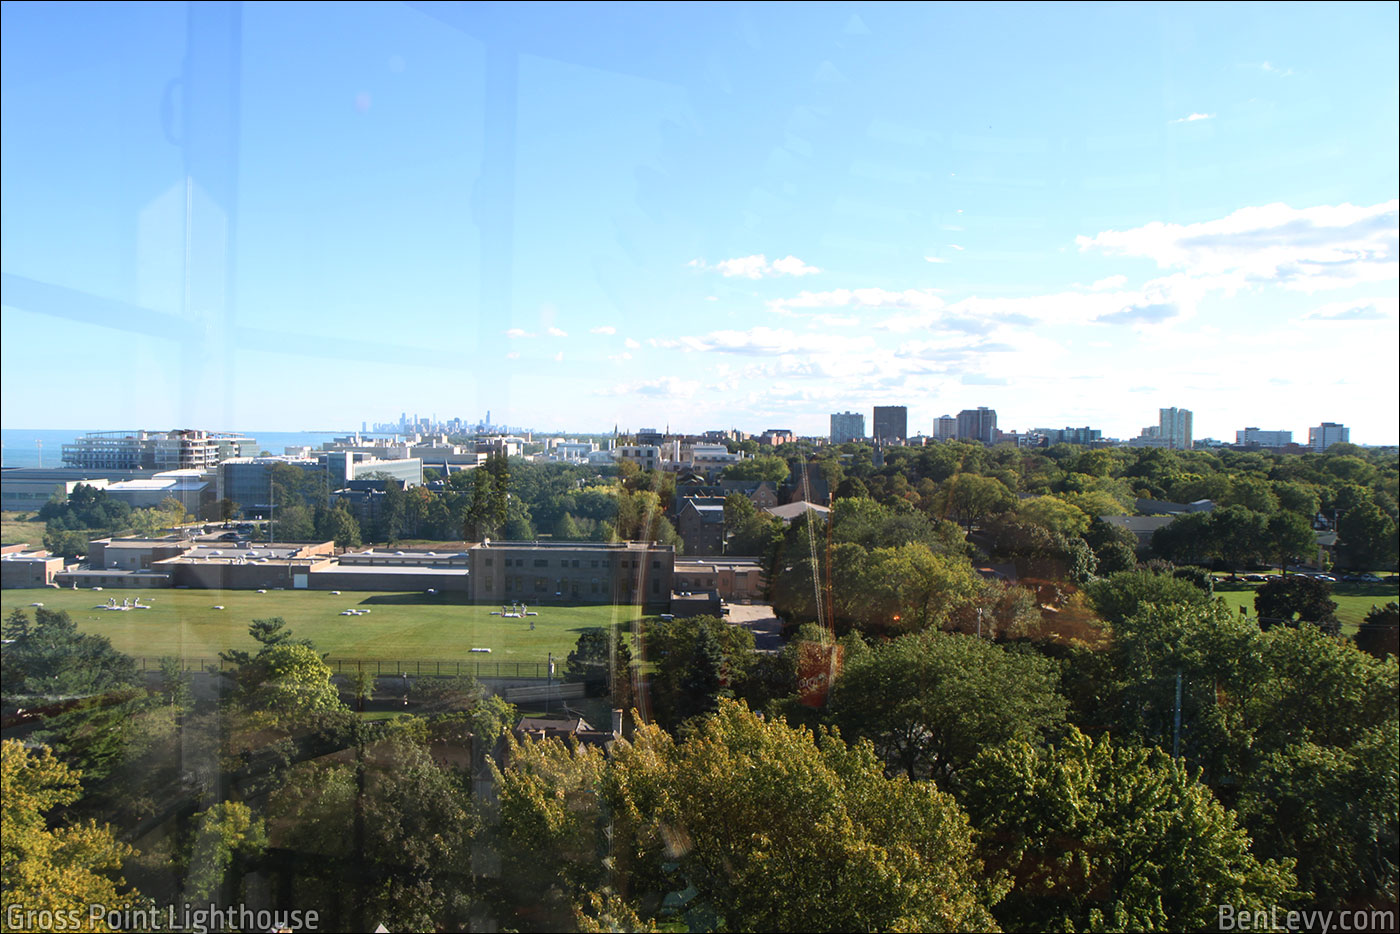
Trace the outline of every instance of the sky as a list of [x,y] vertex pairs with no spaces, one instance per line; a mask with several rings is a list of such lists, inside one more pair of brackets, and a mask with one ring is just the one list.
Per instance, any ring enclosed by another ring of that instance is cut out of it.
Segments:
[[1231,440],[1245,426],[1305,432],[1326,419],[1350,426],[1354,443],[1398,443],[1397,218],[1400,166],[1396,5],[1097,5],[89,4],[4,3],[0,42],[0,262],[3,266],[0,416],[6,428],[342,429],[416,413],[558,430],[780,428],[824,435],[831,412],[908,405],[911,432],[931,432],[934,417],[990,405],[1004,430],[1088,425],[1128,439],[1170,405],[1194,410],[1195,436]]

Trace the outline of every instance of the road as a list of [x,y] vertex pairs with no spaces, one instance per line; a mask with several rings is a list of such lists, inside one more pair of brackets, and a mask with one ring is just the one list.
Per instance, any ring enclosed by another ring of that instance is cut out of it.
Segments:
[[781,620],[774,615],[771,605],[754,604],[750,605],[728,604],[729,610],[728,620],[731,624],[741,626],[750,630],[754,634],[756,650],[763,652],[777,652],[784,646],[780,637]]

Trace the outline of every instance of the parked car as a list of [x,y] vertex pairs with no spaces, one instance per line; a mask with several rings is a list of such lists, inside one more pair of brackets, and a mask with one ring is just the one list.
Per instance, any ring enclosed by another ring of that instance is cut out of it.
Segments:
[[1242,578],[1248,582],[1263,582],[1267,579],[1263,575],[1255,574],[1247,574]]
[[1333,576],[1321,573],[1314,575],[1314,579],[1326,582],[1334,583],[1338,580]]

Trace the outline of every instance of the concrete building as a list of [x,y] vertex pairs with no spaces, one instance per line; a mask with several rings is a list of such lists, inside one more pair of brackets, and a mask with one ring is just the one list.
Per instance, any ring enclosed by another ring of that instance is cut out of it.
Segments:
[[213,500],[213,485],[202,470],[188,469],[159,472],[148,478],[117,481],[107,484],[106,490],[110,499],[127,503],[132,509],[157,507],[167,499],[176,499],[190,515],[198,516],[205,503]]
[[1349,429],[1340,423],[1324,422],[1321,425],[1309,428],[1309,445],[1315,452],[1321,452],[1338,443],[1349,443]]
[[944,415],[934,419],[932,436],[935,441],[954,440],[957,436],[957,419],[950,415]]
[[267,517],[272,501],[271,483],[273,467],[278,464],[285,464],[319,476],[325,482],[328,492],[348,488],[353,481],[389,478],[400,481],[408,488],[422,484],[423,462],[417,458],[389,460],[378,459],[364,452],[340,450],[321,453],[309,458],[281,457],[238,458],[220,463],[216,476],[215,500],[229,499],[236,503],[246,516]]
[[1032,429],[1032,433],[1044,437],[1048,446],[1060,443],[1085,446],[1100,443],[1102,439],[1102,434],[1100,430],[1085,426],[1080,428],[1065,427],[1061,429],[1041,428]]
[[830,441],[835,444],[859,441],[865,439],[865,422],[863,413],[848,412],[830,413]]
[[29,551],[27,545],[17,544],[0,547],[0,589],[47,587],[54,582],[57,574],[63,570],[65,560],[42,549]]
[[63,468],[5,468],[0,473],[0,506],[4,511],[36,512],[51,500],[65,502],[79,484],[101,489],[106,489],[112,475],[119,479],[129,479],[148,475],[140,471],[93,471]]
[[1173,450],[1191,450],[1193,446],[1193,435],[1192,426],[1193,416],[1190,410],[1172,407],[1159,409],[1159,437],[1166,440],[1166,446]]
[[723,601],[738,603],[762,602],[764,595],[763,572],[760,559],[749,557],[724,557],[711,559],[677,558],[675,564],[675,586],[679,592],[700,592],[715,591]]
[[184,429],[171,431],[117,431],[88,433],[63,446],[61,455],[66,466],[85,469],[172,470],[190,469],[209,470],[224,460],[251,454],[256,448],[256,440],[241,435]]
[[634,463],[644,470],[656,470],[661,469],[663,461],[662,450],[661,446],[654,444],[631,444],[618,446],[615,452],[617,461],[629,461]]
[[485,542],[470,548],[469,595],[475,603],[545,602],[638,604],[653,607],[668,607],[673,588],[675,552],[673,546],[641,542],[606,543],[560,542]]
[[875,406],[873,410],[872,437],[875,442],[883,444],[901,444],[908,438],[907,406]]
[[967,441],[976,441],[989,445],[994,444],[997,436],[997,414],[995,410],[985,407],[963,410],[957,415],[957,439]]

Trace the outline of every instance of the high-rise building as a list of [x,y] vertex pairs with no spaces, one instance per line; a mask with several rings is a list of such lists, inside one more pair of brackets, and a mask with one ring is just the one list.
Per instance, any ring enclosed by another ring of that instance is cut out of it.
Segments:
[[1309,446],[1318,452],[1324,451],[1331,446],[1338,443],[1349,443],[1349,428],[1339,423],[1323,422],[1321,425],[1309,428]]
[[959,440],[979,441],[990,446],[995,442],[997,430],[997,414],[995,410],[985,407],[974,409],[962,410],[957,417],[957,436]]
[[1159,436],[1167,441],[1167,447],[1174,450],[1189,450],[1193,448],[1192,411],[1172,407],[1159,409]]
[[907,422],[907,406],[875,406],[873,418],[873,439],[880,443],[901,443],[908,437]]
[[957,438],[957,419],[949,414],[934,419],[932,436],[936,440],[950,440]]
[[1292,444],[1292,432],[1285,430],[1262,430],[1256,427],[1248,427],[1236,432],[1235,444],[1255,444],[1266,447],[1277,447]]
[[862,413],[848,412],[830,414],[830,439],[832,443],[842,443],[862,440],[865,436],[865,421]]

